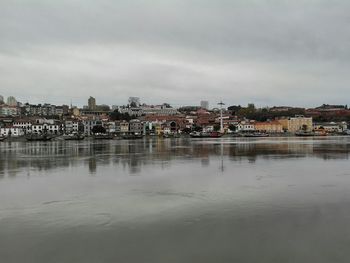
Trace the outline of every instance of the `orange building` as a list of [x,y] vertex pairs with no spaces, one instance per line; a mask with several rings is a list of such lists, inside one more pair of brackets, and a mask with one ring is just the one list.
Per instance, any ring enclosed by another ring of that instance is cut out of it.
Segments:
[[278,121],[269,121],[265,122],[257,122],[253,125],[255,125],[255,130],[257,131],[271,133],[281,133],[283,132],[283,128],[282,124]]

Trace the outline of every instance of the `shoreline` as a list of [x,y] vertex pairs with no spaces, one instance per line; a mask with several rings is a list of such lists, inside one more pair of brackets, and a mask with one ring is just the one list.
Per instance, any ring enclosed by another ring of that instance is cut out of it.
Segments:
[[[269,136],[263,137],[253,137],[235,136],[231,134],[225,134],[220,138],[242,138],[250,140],[248,139],[275,138],[326,138],[349,137],[350,135],[333,134],[327,135],[323,135],[303,136],[297,136],[293,134],[269,134]],[[181,135],[177,137],[171,137],[173,136],[168,137],[158,136],[151,136],[147,135],[140,139],[149,139],[153,138],[158,139],[179,139],[184,138],[199,139],[197,138],[192,138],[187,134],[185,135]],[[1,141],[0,140],[0,144],[3,142],[28,142],[25,136],[19,136],[21,137],[16,137],[6,138],[5,140]],[[116,136],[116,137],[109,139],[103,139],[103,141],[118,140],[136,140],[134,139],[125,139],[121,136]],[[62,135],[50,139],[52,140],[49,141],[65,141],[65,140]],[[99,141],[102,139],[94,139],[93,136],[89,136],[84,138],[84,140],[94,140]],[[214,139],[221,139],[219,138],[211,138]],[[76,140],[71,140],[74,141]]]

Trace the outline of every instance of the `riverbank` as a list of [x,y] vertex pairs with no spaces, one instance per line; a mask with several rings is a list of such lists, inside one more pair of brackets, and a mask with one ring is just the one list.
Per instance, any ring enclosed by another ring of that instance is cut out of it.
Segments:
[[[147,135],[143,137],[145,139],[149,138],[162,139],[169,139],[186,138],[190,138],[190,134],[180,134],[176,136],[154,136]],[[296,136],[295,134],[291,133],[285,133],[281,134],[275,133],[277,134],[268,134],[268,136],[259,138],[268,138],[299,137],[304,137],[302,136]],[[26,137],[25,136],[22,136],[18,137],[14,137],[8,138],[8,137],[4,140],[0,142],[23,142],[27,141]],[[349,137],[350,135],[333,134],[329,134],[327,135],[319,135],[307,136],[308,137],[315,138],[342,137]],[[247,137],[241,134],[225,134],[220,138],[239,138],[254,139],[254,137]],[[129,140],[134,138],[129,138],[122,136],[116,136],[107,140]],[[63,141],[65,140],[62,134],[59,136],[54,137],[50,140],[55,141]],[[88,136],[83,139],[86,140],[99,140],[92,136]],[[143,138],[138,138],[138,139],[142,139]]]

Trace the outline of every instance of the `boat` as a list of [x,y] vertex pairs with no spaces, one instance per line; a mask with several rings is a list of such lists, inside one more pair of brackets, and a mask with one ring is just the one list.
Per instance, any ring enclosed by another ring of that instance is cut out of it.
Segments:
[[294,135],[298,136],[307,137],[311,136],[315,136],[315,133],[311,131],[308,131],[300,130],[294,133],[296,134]]
[[121,137],[124,139],[142,139],[143,137],[143,135],[141,134],[128,134]]
[[219,132],[215,132],[216,131],[212,132],[194,132],[190,133],[190,136],[193,138],[218,138],[222,137],[223,134]]
[[6,140],[7,138],[8,137],[0,136],[0,142]]
[[107,140],[114,139],[114,136],[112,134],[102,133],[97,133],[93,135],[93,137],[96,141],[96,139],[99,140],[97,139],[103,140]]
[[208,135],[212,138],[219,138],[223,136],[223,134],[219,132],[212,132]]
[[26,140],[29,141],[48,141],[52,139],[53,137],[47,134],[30,134],[26,136]]
[[171,133],[169,134],[163,134],[163,138],[179,138],[180,136],[180,134],[176,133]]
[[343,131],[342,134],[343,135],[350,135],[350,130],[348,129],[347,129]]
[[269,134],[265,133],[257,132],[252,132],[254,133],[249,133],[243,134],[243,137],[269,137]]
[[204,135],[203,134],[202,132],[198,132],[194,131],[196,132],[191,132],[190,135],[192,138],[200,138]]
[[70,134],[67,134],[63,135],[63,139],[66,140],[82,140],[86,137],[82,134],[74,133]]

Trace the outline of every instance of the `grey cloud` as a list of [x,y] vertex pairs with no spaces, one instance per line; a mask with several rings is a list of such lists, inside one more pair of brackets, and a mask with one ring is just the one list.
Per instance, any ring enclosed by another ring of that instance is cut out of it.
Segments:
[[89,95],[95,95],[101,103],[116,104],[125,103],[128,96],[135,95],[150,103],[166,101],[176,104],[196,104],[202,99],[213,101],[224,99],[229,103],[246,103],[252,101],[261,105],[292,104],[311,106],[324,102],[335,103],[347,103],[349,80],[346,70],[350,56],[349,46],[350,38],[349,16],[350,4],[346,1],[276,1],[248,1],[204,1],[186,0],[140,1],[78,1],[44,1],[35,0],[31,1],[0,1],[0,95],[14,94],[22,100],[48,101],[60,103],[69,103],[71,98],[78,104],[83,104]]

